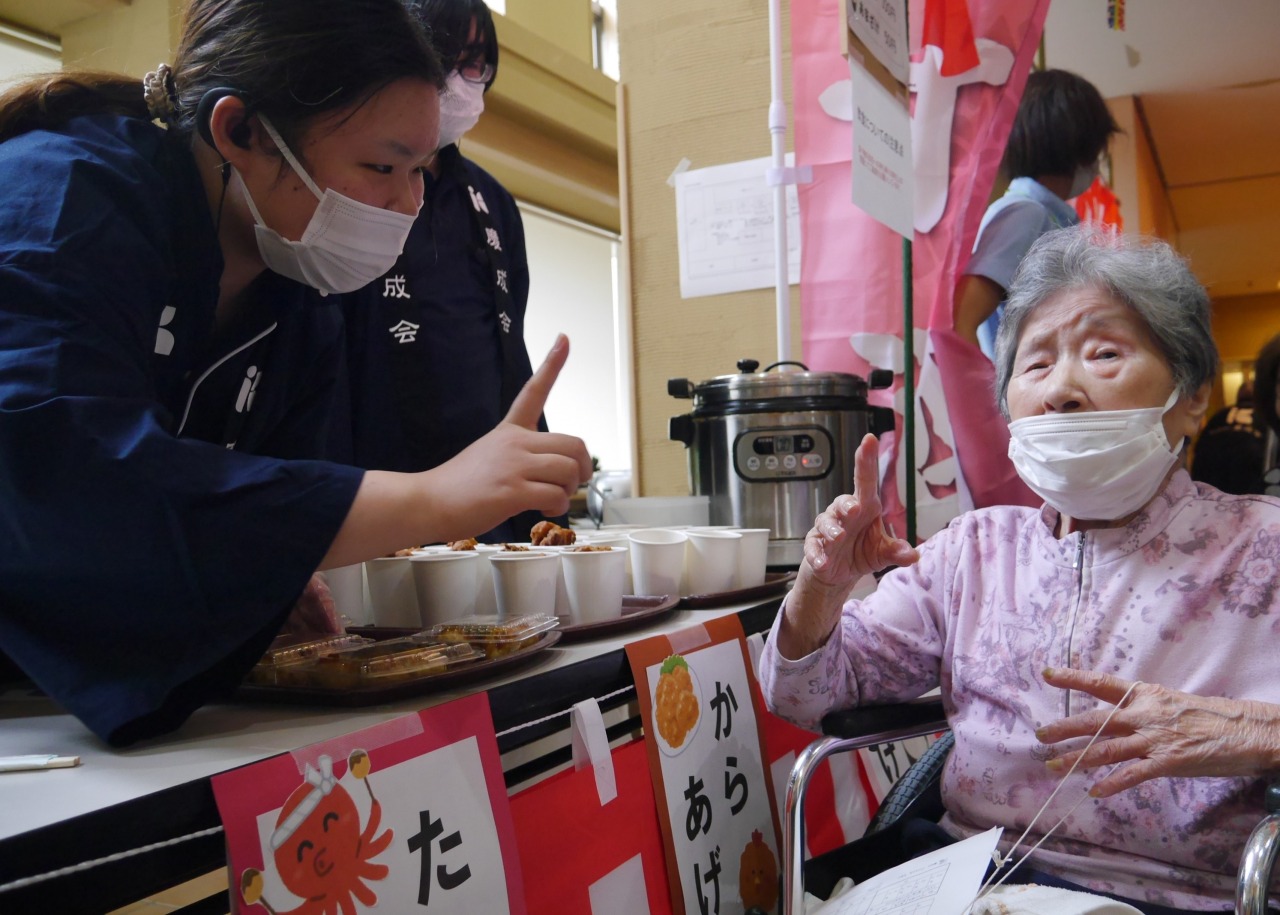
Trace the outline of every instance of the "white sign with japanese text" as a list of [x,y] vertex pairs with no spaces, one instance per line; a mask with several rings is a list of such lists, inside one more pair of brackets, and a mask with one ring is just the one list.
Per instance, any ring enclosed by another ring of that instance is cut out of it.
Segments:
[[853,107],[853,155],[852,202],[875,219],[909,239],[914,235],[913,208],[913,172],[911,146],[911,120],[907,107],[851,59],[850,64]]
[[740,913],[776,897],[777,851],[765,772],[760,758],[760,741],[740,642],[731,640],[671,657],[646,669],[653,704],[654,732],[651,737],[660,751],[663,784],[686,913]]
[[[765,182],[771,160],[767,157],[682,172],[675,177],[681,297],[689,298],[775,286],[774,225],[774,189]],[[801,251],[798,196],[794,185],[786,186],[789,284],[798,283]],[[793,165],[794,157],[788,153],[787,166]]]
[[213,788],[227,835],[234,912],[359,913],[367,912],[482,913],[525,915],[511,814],[486,695],[481,693],[214,776]]
[[[370,774],[361,780],[348,776],[338,781],[322,807],[343,815],[351,802],[357,818],[324,813],[329,829],[300,829],[275,851],[275,861],[263,871],[264,897],[280,913],[302,905],[304,896],[322,888],[337,906],[348,893],[348,902],[362,902],[352,911],[367,912],[375,898],[380,909],[411,909],[439,913],[509,912],[501,851],[475,739],[471,738]],[[264,849],[270,848],[282,811],[272,809],[257,816],[257,830]],[[314,854],[314,868],[292,869],[290,857],[305,863]],[[378,804],[379,814],[373,815],[374,797],[397,799],[395,804]]]
[[890,73],[900,83],[908,83],[910,64],[908,50],[907,27],[907,0],[845,0],[846,8],[845,13],[849,28],[861,41],[866,48]]

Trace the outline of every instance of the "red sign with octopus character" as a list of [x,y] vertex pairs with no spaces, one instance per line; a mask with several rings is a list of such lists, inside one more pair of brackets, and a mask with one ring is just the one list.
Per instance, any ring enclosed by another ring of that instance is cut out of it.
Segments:
[[234,911],[289,915],[348,915],[368,911],[525,913],[513,825],[487,698],[481,693],[214,777],[213,788],[227,834]]

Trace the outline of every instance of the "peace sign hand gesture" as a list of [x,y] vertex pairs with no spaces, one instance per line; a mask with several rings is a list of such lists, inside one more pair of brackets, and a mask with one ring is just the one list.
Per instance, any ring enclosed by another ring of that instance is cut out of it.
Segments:
[[778,649],[786,658],[797,660],[820,647],[826,640],[839,617],[844,599],[855,583],[863,576],[893,565],[910,565],[919,560],[919,553],[906,541],[890,536],[883,523],[883,509],[878,490],[878,440],[868,433],[855,453],[854,494],[838,496],[817,519],[805,539],[804,556],[796,585],[787,599],[783,624],[779,631]]
[[919,559],[918,553],[906,541],[890,536],[883,522],[883,509],[878,488],[878,439],[868,433],[855,452],[855,494],[838,496],[816,520],[805,541],[805,559],[814,580],[830,587],[843,587],[846,592],[863,576],[893,565],[910,565]]

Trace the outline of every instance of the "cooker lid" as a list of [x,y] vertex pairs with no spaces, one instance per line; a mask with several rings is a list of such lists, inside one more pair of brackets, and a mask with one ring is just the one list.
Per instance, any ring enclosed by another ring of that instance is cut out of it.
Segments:
[[[755,371],[758,362],[744,359],[738,363],[741,373],[714,377],[694,385],[683,379],[670,379],[668,386],[669,393],[676,397],[693,397],[695,414],[740,409],[753,406],[757,409],[764,407],[779,411],[803,409],[866,409],[868,384],[860,376],[838,372],[811,372],[802,363],[776,363],[761,371]],[[804,371],[773,371],[783,365],[799,366]]]

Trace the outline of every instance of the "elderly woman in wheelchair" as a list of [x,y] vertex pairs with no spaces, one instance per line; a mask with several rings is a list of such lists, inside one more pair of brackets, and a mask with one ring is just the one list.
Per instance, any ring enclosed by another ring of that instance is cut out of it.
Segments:
[[[1089,795],[1032,855],[1020,879],[1042,878],[1120,899],[1147,913],[1230,911],[1241,852],[1263,808],[1267,773],[1280,772],[1280,600],[1280,499],[1229,495],[1191,481],[1180,460],[1181,445],[1197,432],[1217,368],[1207,296],[1184,262],[1164,243],[1136,243],[1081,227],[1050,232],[1030,251],[1014,281],[997,342],[997,399],[1009,423],[1010,456],[1020,477],[1046,502],[1040,510],[1005,505],[966,513],[917,549],[886,532],[876,487],[878,445],[869,435],[857,451],[854,494],[839,497],[817,519],[805,542],[805,558],[761,659],[761,685],[773,711],[812,728],[829,710],[909,699],[938,687],[955,743],[942,774],[943,839],[963,839],[998,825],[1015,837],[1029,824],[1096,730],[1102,735],[1080,759],[1074,792],[1064,789],[1027,839],[1038,840],[1087,788]],[[844,601],[859,578],[895,565],[866,599]]]

